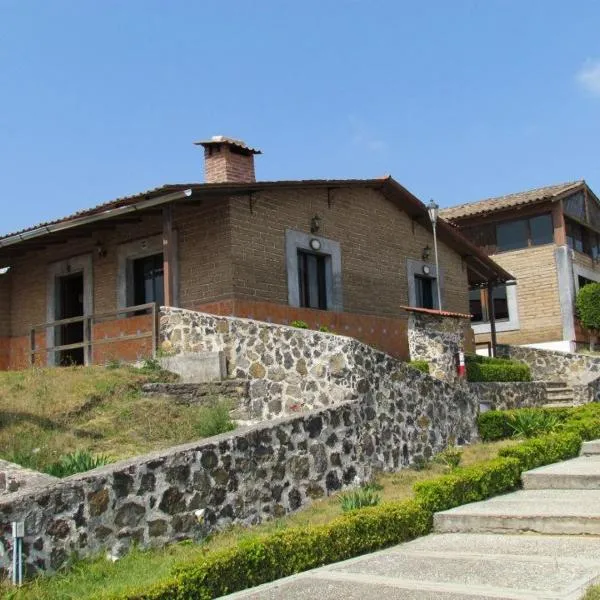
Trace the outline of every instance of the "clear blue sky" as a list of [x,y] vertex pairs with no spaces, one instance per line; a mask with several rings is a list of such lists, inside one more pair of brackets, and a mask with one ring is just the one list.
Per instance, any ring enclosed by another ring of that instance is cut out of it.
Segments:
[[101,0],[0,0],[0,234],[165,183],[202,181],[202,153],[191,142],[217,133],[238,137],[264,150],[257,160],[258,179],[370,177],[389,173],[425,201],[433,196],[442,206],[583,177],[600,193],[600,36],[600,3],[595,1],[513,0],[336,0]]

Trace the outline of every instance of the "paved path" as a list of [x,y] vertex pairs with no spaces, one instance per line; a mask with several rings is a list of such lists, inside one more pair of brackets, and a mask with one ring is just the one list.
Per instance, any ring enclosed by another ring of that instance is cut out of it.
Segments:
[[583,444],[582,457],[531,471],[523,475],[523,490],[436,514],[434,534],[385,550],[321,568],[228,596],[227,599],[264,600],[477,600],[485,599],[522,600],[544,599],[579,600],[589,585],[600,582],[600,441]]

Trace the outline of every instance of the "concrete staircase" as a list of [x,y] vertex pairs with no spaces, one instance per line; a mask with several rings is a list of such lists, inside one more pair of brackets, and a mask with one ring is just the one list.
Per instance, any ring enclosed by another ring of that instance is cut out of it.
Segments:
[[574,404],[573,388],[564,382],[545,382],[544,384],[546,389],[547,397],[547,402],[543,407],[554,408],[572,407]]
[[439,513],[434,516],[435,533],[396,547],[328,566],[227,597],[251,600],[305,600],[312,597],[327,600],[541,600],[580,600],[588,586],[600,582],[600,440],[584,444],[579,458],[532,470],[523,475],[523,490]]

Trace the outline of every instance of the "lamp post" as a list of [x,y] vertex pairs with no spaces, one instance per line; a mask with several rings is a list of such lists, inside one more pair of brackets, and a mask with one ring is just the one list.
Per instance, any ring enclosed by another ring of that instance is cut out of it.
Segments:
[[434,250],[436,273],[436,285],[438,300],[438,307],[441,312],[442,309],[442,301],[440,289],[440,275],[437,244],[437,235],[436,228],[439,211],[439,207],[432,198],[427,206],[427,208],[430,220],[432,225],[434,246]]

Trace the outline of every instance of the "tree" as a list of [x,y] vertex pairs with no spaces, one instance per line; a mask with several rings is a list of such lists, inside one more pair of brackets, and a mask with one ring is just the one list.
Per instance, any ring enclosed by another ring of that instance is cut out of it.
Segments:
[[580,288],[576,300],[576,305],[577,315],[581,324],[593,334],[593,339],[590,340],[591,349],[593,350],[596,337],[600,331],[600,283],[590,283]]

